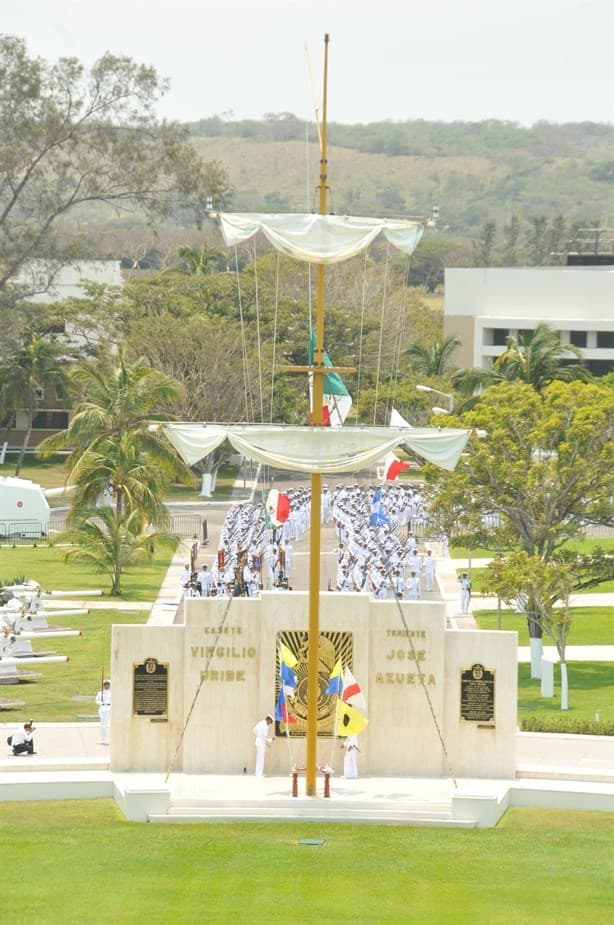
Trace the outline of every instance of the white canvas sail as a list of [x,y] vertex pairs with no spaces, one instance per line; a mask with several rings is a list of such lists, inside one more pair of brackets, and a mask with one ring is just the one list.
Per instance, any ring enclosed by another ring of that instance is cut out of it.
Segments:
[[262,232],[275,248],[292,258],[312,263],[328,265],[346,260],[363,252],[380,233],[396,248],[409,255],[414,251],[422,236],[424,227],[423,223],[412,220],[399,220],[333,215],[307,214],[217,213],[221,231],[227,246],[235,246],[246,241],[258,232]]
[[202,423],[165,423],[151,427],[161,429],[186,462],[193,466],[226,440],[240,453],[248,459],[291,471],[328,474],[357,471],[373,465],[402,443],[424,459],[448,470],[454,469],[472,431],[458,428],[443,429],[345,426],[341,428],[271,425],[242,425],[226,426]]

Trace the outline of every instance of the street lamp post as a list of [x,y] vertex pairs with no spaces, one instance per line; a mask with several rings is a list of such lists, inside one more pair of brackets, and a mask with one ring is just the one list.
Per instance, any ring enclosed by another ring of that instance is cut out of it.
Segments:
[[453,395],[425,385],[419,384],[416,386],[416,390],[424,392],[434,393],[443,397],[449,402],[449,407],[448,409],[436,407],[433,408],[433,412],[438,413],[449,414],[453,412],[455,400]]

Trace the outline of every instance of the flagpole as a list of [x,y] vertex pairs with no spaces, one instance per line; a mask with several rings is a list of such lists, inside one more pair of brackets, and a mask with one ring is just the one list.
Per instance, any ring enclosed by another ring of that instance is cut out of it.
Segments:
[[[310,576],[309,585],[309,630],[307,702],[306,781],[306,796],[316,796],[317,748],[317,715],[319,695],[318,672],[320,566],[321,544],[321,503],[322,477],[320,473],[311,473]],[[322,263],[317,265],[317,286],[315,340],[313,363],[313,400],[311,412],[311,426],[322,426],[323,420],[324,335],[325,268]],[[320,136],[320,160],[319,215],[327,214],[327,100],[328,54],[329,34],[324,35],[324,64],[322,118]]]

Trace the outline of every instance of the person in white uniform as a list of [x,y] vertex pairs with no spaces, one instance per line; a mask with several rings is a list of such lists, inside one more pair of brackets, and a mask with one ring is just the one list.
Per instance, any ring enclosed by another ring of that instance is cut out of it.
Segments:
[[99,710],[101,744],[108,744],[108,735],[111,713],[111,681],[105,678],[101,689],[97,692],[95,700]]
[[460,586],[460,598],[461,612],[466,615],[470,610],[471,588],[471,580],[466,572],[463,572],[459,580]]
[[264,777],[264,766],[266,750],[267,745],[274,741],[274,736],[269,736],[269,730],[274,721],[271,714],[266,714],[265,718],[257,723],[253,728],[253,732],[255,736],[256,758],[255,777]]
[[358,776],[358,763],[357,759],[359,750],[357,743],[357,735],[347,736],[341,746],[344,750],[344,779],[356,779]]
[[432,592],[434,588],[435,577],[436,573],[436,560],[432,555],[432,551],[428,549],[425,556],[423,565],[425,580],[425,590],[428,592]]

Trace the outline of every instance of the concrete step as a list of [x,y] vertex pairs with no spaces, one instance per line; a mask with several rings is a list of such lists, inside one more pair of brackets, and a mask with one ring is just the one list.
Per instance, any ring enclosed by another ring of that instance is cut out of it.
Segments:
[[452,827],[473,828],[476,824],[474,820],[458,820],[453,818],[451,804],[408,804],[404,806],[384,804],[371,801],[367,803],[353,803],[322,799],[312,801],[298,798],[287,800],[267,800],[260,803],[248,800],[232,801],[174,801],[166,814],[151,813],[148,821],[158,823],[175,823],[217,821],[288,821],[342,822],[355,822],[379,824],[399,824],[436,827]]

